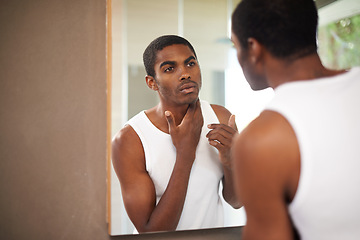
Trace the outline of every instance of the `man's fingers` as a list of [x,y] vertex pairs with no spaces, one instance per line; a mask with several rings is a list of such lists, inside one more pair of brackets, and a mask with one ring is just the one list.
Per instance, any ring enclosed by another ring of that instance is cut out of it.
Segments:
[[200,109],[199,101],[198,99],[195,103],[191,103],[188,108],[186,116],[187,115],[188,117],[195,114],[196,110]]
[[211,131],[207,134],[206,138],[207,137],[209,141],[216,141],[223,145],[230,145],[232,140],[232,135],[226,134],[226,132],[220,133],[222,132],[217,132]]
[[[195,104],[190,104],[187,110],[185,115],[180,124],[180,125],[186,121],[188,121],[190,120],[193,119],[194,114],[195,110]],[[188,119],[190,119],[188,120],[187,119]]]
[[198,99],[195,103],[191,103],[188,108],[186,113],[182,121],[183,124],[186,121],[192,122],[191,123],[195,121],[200,120],[201,125],[202,127],[202,122],[203,122],[201,109],[200,105],[200,101]]
[[229,119],[228,122],[228,126],[229,126],[234,129],[236,129],[235,124],[235,115],[232,114]]
[[214,140],[209,140],[209,144],[214,147],[218,149],[220,152],[224,147],[224,145],[219,142],[220,141]]
[[223,135],[228,134],[226,133],[231,134],[232,134],[236,133],[236,129],[235,129],[230,126],[222,124],[208,124],[207,128],[212,129],[208,134],[212,132],[222,132]]
[[169,132],[171,132],[171,131],[175,126],[175,120],[173,114],[169,111],[165,111],[165,116],[167,120],[169,128]]

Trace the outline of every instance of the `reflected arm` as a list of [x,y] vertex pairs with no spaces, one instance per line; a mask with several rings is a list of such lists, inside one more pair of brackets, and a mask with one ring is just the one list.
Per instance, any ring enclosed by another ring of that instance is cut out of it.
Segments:
[[217,105],[212,105],[212,107],[217,116],[219,120],[220,124],[210,124],[209,129],[211,129],[207,135],[208,141],[209,139],[209,144],[213,146],[218,149],[219,153],[219,157],[223,167],[224,176],[222,180],[223,186],[223,196],[226,202],[227,202],[234,208],[240,208],[242,205],[235,195],[234,186],[232,166],[231,152],[232,141],[234,137],[238,134],[237,129],[235,122],[235,116],[230,113],[227,109],[221,106]]
[[[182,210],[186,194],[188,180],[190,175],[191,165],[189,166],[179,164],[175,164],[174,170],[166,190],[157,206],[156,203],[156,194],[154,185],[146,170],[144,152],[140,140],[134,131],[130,126],[126,126],[113,141],[112,146],[112,156],[114,168],[120,181],[125,208],[131,220],[139,232],[166,231],[175,230],[177,226]],[[178,155],[177,159],[185,158],[187,156]]]
[[140,139],[134,130],[129,126],[125,126],[114,139],[112,143],[112,157],[114,168],[120,181],[125,208],[131,220],[139,232],[166,231],[172,231],[176,230],[183,208],[187,191],[188,183],[193,162],[195,159],[195,153],[202,127],[202,116],[198,103],[196,108],[193,106],[186,114],[182,122],[179,126],[174,126],[174,118],[168,119],[170,126],[170,134],[177,150],[176,157],[176,161],[167,187],[158,204],[156,204],[156,192],[152,180],[146,170],[144,151]]

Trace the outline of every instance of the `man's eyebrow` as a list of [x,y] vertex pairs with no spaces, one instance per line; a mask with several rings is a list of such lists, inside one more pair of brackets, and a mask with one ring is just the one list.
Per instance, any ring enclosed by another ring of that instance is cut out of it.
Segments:
[[191,56],[187,58],[184,62],[186,64],[191,60],[196,60],[194,56]]
[[165,65],[175,65],[175,61],[165,61],[161,63],[159,68],[160,68]]

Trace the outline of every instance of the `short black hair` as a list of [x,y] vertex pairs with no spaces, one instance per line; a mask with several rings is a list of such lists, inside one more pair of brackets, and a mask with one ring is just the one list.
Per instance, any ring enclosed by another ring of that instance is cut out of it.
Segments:
[[188,46],[195,56],[197,58],[195,51],[193,47],[190,43],[189,41],[182,37],[175,35],[164,35],[157,38],[150,43],[145,50],[143,54],[143,61],[147,75],[151,76],[155,78],[155,73],[154,64],[155,66],[157,52],[168,46],[176,44],[182,44]]
[[317,35],[318,15],[316,6],[313,0],[242,0],[235,9],[232,16],[232,31],[240,42],[242,48],[246,50],[248,46],[247,41],[250,38],[254,38],[265,47],[270,53],[276,57],[284,59],[295,59],[317,52]]

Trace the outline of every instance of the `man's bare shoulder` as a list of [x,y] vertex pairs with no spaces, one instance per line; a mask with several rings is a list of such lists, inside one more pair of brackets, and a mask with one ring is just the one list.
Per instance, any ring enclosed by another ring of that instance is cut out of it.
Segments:
[[115,167],[121,164],[133,162],[132,163],[138,162],[142,166],[144,162],[145,157],[141,141],[139,137],[135,131],[130,125],[126,125],[113,137],[112,142],[112,160]]
[[211,106],[214,111],[216,115],[219,120],[220,123],[227,124],[230,116],[231,116],[231,112],[229,110],[222,106],[221,105],[211,104]]
[[[276,112],[272,111],[264,111],[245,128],[240,134],[236,141],[239,146],[242,146],[243,150],[254,152],[254,154],[262,154],[265,150],[268,154],[269,152],[275,153],[278,151],[286,151],[284,147],[293,145],[297,146],[297,142],[295,134],[291,126],[287,120],[280,114]],[[261,153],[257,151],[262,150]]]
[[295,133],[287,120],[279,113],[272,111],[264,111],[253,121],[235,138],[234,145],[234,149],[236,153],[238,166],[254,172],[252,175],[255,179],[264,178],[264,181],[269,181],[278,182],[281,189],[286,188],[288,197],[292,198],[295,193],[300,169],[300,156],[298,144]]
[[137,140],[141,141],[140,140],[137,134],[133,128],[129,125],[125,125],[121,130],[116,133],[112,140],[112,143],[113,147],[117,147],[129,145],[137,141]]
[[250,147],[251,146],[256,147],[266,146],[271,147],[279,146],[279,144],[283,144],[287,143],[289,139],[296,140],[295,134],[291,126],[287,120],[280,114],[276,112],[272,111],[264,111],[256,118],[244,129],[240,135],[239,139],[245,142],[251,143]]

